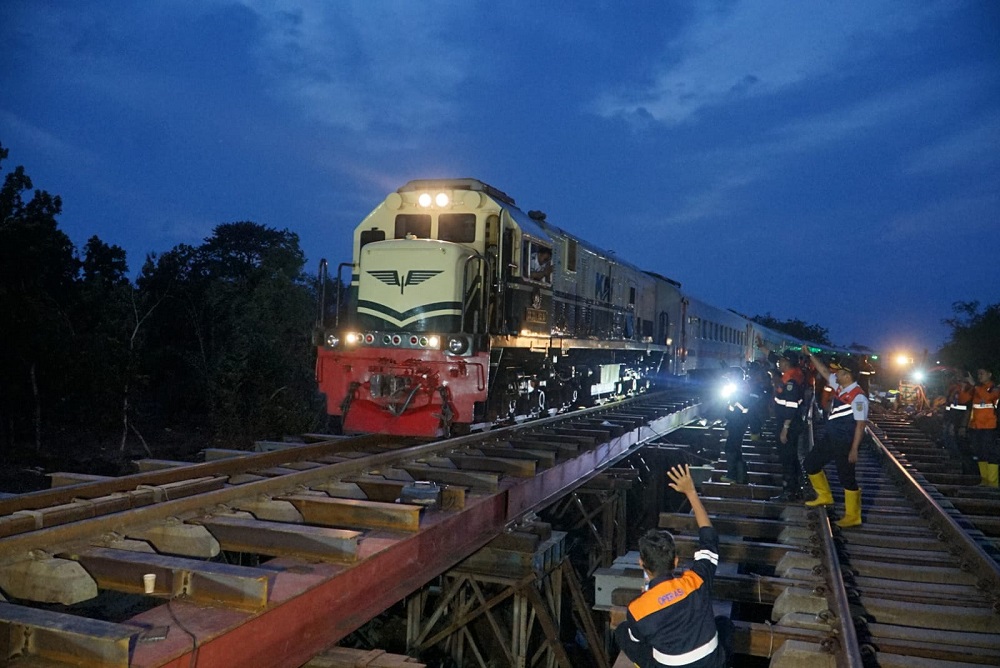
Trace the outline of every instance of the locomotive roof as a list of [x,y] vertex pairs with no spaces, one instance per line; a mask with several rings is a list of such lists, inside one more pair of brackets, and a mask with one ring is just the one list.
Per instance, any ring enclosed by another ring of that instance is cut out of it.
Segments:
[[[617,264],[628,267],[640,273],[651,273],[617,256],[614,251],[603,249],[545,220],[536,220],[517,207],[514,199],[500,190],[475,178],[457,178],[453,179],[420,179],[412,180],[399,188],[397,192],[407,192],[439,189],[468,190],[482,192],[504,203],[512,218],[521,228],[523,233],[550,244],[554,243],[552,236],[572,239],[580,247]],[[657,278],[663,279],[680,287],[680,283],[655,274]]]
[[420,179],[412,180],[399,188],[397,192],[404,192],[422,190],[444,189],[477,191],[485,193],[509,205],[516,206],[514,199],[502,191],[481,181],[471,178],[458,178],[454,179]]

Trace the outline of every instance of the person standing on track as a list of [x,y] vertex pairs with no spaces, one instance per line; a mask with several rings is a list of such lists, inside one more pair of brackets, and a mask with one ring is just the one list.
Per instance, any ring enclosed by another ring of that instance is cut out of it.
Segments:
[[727,473],[721,478],[721,482],[741,484],[748,484],[748,475],[746,465],[742,455],[742,442],[750,420],[749,416],[752,404],[751,387],[742,370],[734,368],[724,376],[725,385],[724,389],[728,404],[725,433],[726,433],[725,450],[727,465]]
[[[782,493],[770,500],[782,502],[797,501],[802,500],[802,470],[798,455],[798,442],[804,426],[800,409],[805,391],[805,378],[799,365],[799,355],[795,351],[787,350],[774,360],[781,374],[780,380],[774,384],[774,409],[778,431],[778,435],[775,443],[782,469]],[[759,336],[756,342],[758,347],[772,360],[773,355]]]
[[966,386],[959,396],[960,402],[971,402],[971,414],[968,426],[968,432],[973,451],[978,461],[978,466],[982,480],[980,486],[1000,487],[1000,447],[997,443],[996,429],[997,425],[997,405],[1000,398],[1000,389],[996,385],[991,371],[980,367],[977,371],[978,384],[973,385],[972,374],[966,374]]
[[773,383],[764,362],[755,360],[748,365],[748,383],[750,387],[750,395],[751,401],[748,414],[750,437],[750,441],[759,441],[770,410]]
[[807,352],[818,373],[827,379],[833,395],[828,417],[816,438],[816,444],[805,458],[805,470],[818,498],[805,503],[811,507],[834,504],[832,492],[823,468],[830,460],[835,462],[840,482],[844,489],[845,511],[843,518],[836,523],[842,528],[857,526],[862,523],[861,510],[861,492],[856,477],[856,467],[860,445],[865,433],[869,411],[869,399],[857,382],[858,372],[856,362],[849,357],[827,366],[814,355]]
[[942,440],[946,449],[955,456],[961,456],[961,451],[958,440],[964,439],[968,426],[970,410],[967,402],[962,402],[961,397],[966,387],[961,371],[955,370],[946,389],[944,417],[942,427]]

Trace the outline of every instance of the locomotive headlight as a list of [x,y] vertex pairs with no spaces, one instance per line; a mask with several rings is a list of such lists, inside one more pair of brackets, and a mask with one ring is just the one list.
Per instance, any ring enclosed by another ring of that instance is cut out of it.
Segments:
[[345,343],[348,345],[355,345],[360,341],[361,337],[358,333],[352,332],[348,332],[350,333],[345,334]]
[[437,335],[433,335],[427,338],[427,343],[428,347],[435,349],[439,348],[440,344],[440,339]]
[[418,198],[418,203],[421,207],[426,208],[431,206],[433,200],[429,193],[421,193]]
[[453,336],[448,339],[447,347],[450,353],[457,355],[464,353],[468,348],[468,342],[466,338],[461,336]]
[[438,207],[446,207],[450,202],[450,198],[447,193],[441,192],[436,195],[434,199],[435,202]]
[[338,346],[340,342],[340,338],[336,335],[331,333],[326,336],[326,345],[331,348],[334,348]]

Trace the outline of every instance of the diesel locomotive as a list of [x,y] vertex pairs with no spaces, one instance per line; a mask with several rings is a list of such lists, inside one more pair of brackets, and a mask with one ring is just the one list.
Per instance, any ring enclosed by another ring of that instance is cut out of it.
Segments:
[[[541,211],[522,211],[506,193],[475,179],[413,180],[389,195],[354,229],[351,261],[340,266],[350,270],[349,288],[338,272],[337,299],[322,298],[315,337],[318,352],[316,375],[329,415],[339,419],[343,433],[377,433],[434,437],[533,418],[645,392],[655,383],[691,374],[699,369],[739,366],[753,357],[753,344],[758,333],[773,350],[800,342],[760,326],[740,314],[711,306],[683,293],[679,282],[638,268],[548,222]],[[321,285],[329,284],[325,261],[321,266]]]

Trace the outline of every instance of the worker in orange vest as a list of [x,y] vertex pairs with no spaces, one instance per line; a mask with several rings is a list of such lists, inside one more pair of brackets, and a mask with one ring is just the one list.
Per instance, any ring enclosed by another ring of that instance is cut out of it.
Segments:
[[1000,487],[1000,448],[997,443],[996,435],[997,421],[997,405],[1000,400],[1000,389],[994,384],[992,371],[980,367],[977,371],[978,383],[974,385],[971,374],[966,374],[964,390],[959,394],[959,401],[971,403],[971,413],[968,426],[968,432],[973,451],[978,460],[978,466],[981,477],[981,486]]

